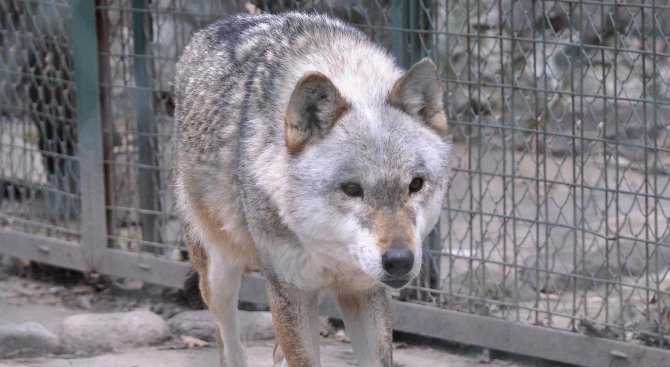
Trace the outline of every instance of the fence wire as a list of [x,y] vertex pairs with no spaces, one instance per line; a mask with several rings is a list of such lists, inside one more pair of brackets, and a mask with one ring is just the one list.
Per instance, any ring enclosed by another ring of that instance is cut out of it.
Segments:
[[452,1],[438,3],[435,14],[439,19],[433,56],[442,63],[451,126],[456,139],[458,163],[440,229],[444,250],[433,252],[433,262],[442,269],[440,292],[434,294],[434,304],[521,322],[659,346],[667,344],[669,234],[668,221],[668,107],[670,7],[665,2],[633,1],[615,3],[580,1],[481,1],[474,2]]
[[0,226],[59,238],[76,239],[80,233],[77,219],[79,208],[78,163],[74,158],[77,138],[75,116],[73,73],[69,37],[71,19],[69,9],[64,1],[46,1],[40,4],[23,1],[1,1],[0,7],[0,177],[2,184],[2,200],[0,204]]
[[[194,31],[223,15],[239,12],[319,11],[351,21],[392,52],[404,67],[427,55],[437,62],[445,85],[447,113],[455,147],[455,169],[439,227],[427,244],[424,272],[418,281],[399,295],[401,299],[513,321],[666,348],[670,331],[670,278],[667,271],[670,258],[670,145],[667,120],[670,115],[670,5],[663,1],[539,1],[529,0],[315,1],[98,0],[96,7],[107,212],[108,248],[184,260],[182,228],[175,215],[170,173],[173,102],[171,85],[176,59]],[[65,0],[41,1],[0,0],[0,178],[3,188],[0,206],[0,227],[78,242],[80,233],[79,175],[70,32],[71,13]]]

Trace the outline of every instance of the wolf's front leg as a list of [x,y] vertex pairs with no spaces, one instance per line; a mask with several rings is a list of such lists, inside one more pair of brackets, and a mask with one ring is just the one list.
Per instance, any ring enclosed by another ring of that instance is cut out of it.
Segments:
[[319,327],[318,310],[319,296],[318,292],[306,292],[288,284],[277,281],[268,280],[268,297],[276,336],[285,360],[280,366],[299,367],[321,367],[319,348]]
[[247,367],[246,353],[240,341],[237,316],[238,294],[241,282],[241,277],[244,271],[244,266],[219,251],[214,250],[209,253],[207,271],[207,280],[203,285],[208,286],[206,303],[218,322],[217,340],[222,367]]
[[361,292],[343,293],[338,294],[338,303],[357,359],[360,367],[392,367],[392,335],[390,299],[390,291],[385,287],[381,285],[373,289]]

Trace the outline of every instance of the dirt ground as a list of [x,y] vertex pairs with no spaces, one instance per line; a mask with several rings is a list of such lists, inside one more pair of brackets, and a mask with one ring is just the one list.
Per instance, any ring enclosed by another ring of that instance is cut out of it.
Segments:
[[[74,272],[29,266],[27,270],[0,271],[0,324],[7,323],[37,322],[56,334],[63,319],[75,314],[127,311],[138,309],[151,310],[166,318],[189,308],[177,290],[150,286],[139,283],[105,279],[90,279]],[[107,367],[117,366],[140,367],[215,366],[219,362],[215,346],[189,348],[176,339],[155,347],[124,350],[93,356],[52,355],[44,357],[0,359],[0,366],[63,367],[67,366],[82,367],[86,366]],[[454,345],[441,342],[421,340],[407,335],[398,335],[394,347],[394,360],[397,367],[426,367],[505,366],[516,367],[539,366],[560,366],[553,363],[500,354],[479,348]],[[323,365],[337,367],[356,366],[351,346],[341,335],[333,333],[322,340],[321,355]],[[250,367],[270,367],[274,340],[260,340],[247,343]]]

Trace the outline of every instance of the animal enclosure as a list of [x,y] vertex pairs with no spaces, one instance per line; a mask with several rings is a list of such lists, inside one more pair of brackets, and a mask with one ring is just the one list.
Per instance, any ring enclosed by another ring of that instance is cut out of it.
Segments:
[[[670,8],[666,1],[404,0],[149,0],[43,1],[3,0],[0,9],[0,253],[82,270],[179,287],[189,267],[182,243],[183,229],[176,217],[171,178],[173,118],[172,80],[176,59],[194,32],[222,15],[242,12],[316,11],[342,18],[357,26],[392,53],[404,67],[426,56],[438,64],[445,89],[445,105],[455,149],[452,182],[439,225],[427,240],[424,270],[416,283],[396,295],[394,326],[400,330],[580,365],[660,366],[670,360],[670,132]],[[254,275],[244,283],[241,299],[264,302],[263,279]],[[334,312],[327,301],[324,313]]]

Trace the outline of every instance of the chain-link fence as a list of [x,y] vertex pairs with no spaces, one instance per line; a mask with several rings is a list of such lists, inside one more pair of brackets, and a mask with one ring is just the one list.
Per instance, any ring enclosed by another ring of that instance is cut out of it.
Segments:
[[639,1],[613,2],[571,1],[481,1],[474,2],[448,1],[435,7],[438,27],[433,57],[442,62],[452,129],[456,136],[459,161],[440,230],[445,247],[436,259],[442,266],[442,283],[435,304],[522,322],[657,346],[666,346],[670,323],[668,264],[670,260],[670,211],[668,118],[670,114],[670,6],[667,2]]
[[[187,268],[180,224],[175,215],[170,174],[173,101],[170,87],[176,59],[194,31],[223,15],[238,12],[318,11],[331,14],[357,25],[407,66],[425,55],[436,60],[445,84],[447,113],[455,147],[455,172],[440,224],[427,243],[425,270],[417,282],[399,295],[400,300],[426,305],[407,328],[415,332],[585,365],[605,365],[613,361],[633,366],[669,360],[665,349],[670,341],[670,179],[670,137],[667,120],[670,115],[670,6],[666,1],[405,0],[257,0],[118,0],[78,1],[52,0],[36,1],[0,0],[0,252],[85,269],[177,286]],[[476,315],[470,322],[481,326],[481,331],[440,330],[436,325],[452,328],[463,315]],[[583,356],[556,351],[556,336],[568,349],[606,352]],[[522,325],[520,337],[532,348],[501,340]],[[417,319],[443,316],[446,324],[437,319],[416,329]]]
[[37,6],[28,2],[2,1],[0,5],[0,101],[0,176],[3,186],[2,209],[0,213],[0,220],[3,226],[32,233],[76,240],[80,231],[76,219],[78,208],[78,165],[74,155],[76,141],[74,89],[70,39],[69,35],[71,22],[69,8],[62,2],[53,2]]

